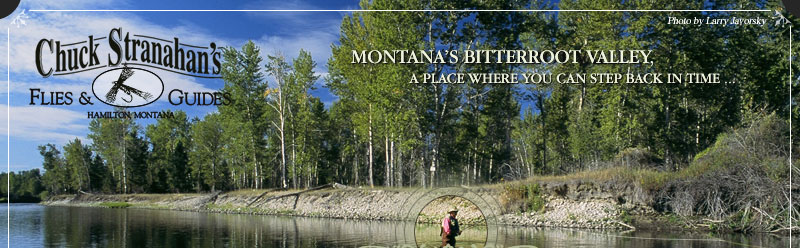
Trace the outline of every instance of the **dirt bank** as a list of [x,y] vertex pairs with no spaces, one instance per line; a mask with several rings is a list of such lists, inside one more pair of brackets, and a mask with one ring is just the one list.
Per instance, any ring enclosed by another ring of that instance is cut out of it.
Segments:
[[[41,204],[55,206],[75,206],[106,207],[113,203],[128,203],[122,205],[126,207],[245,214],[264,214],[356,219],[385,220],[407,220],[407,210],[409,199],[419,198],[420,193],[431,190],[412,188],[354,188],[336,184],[328,187],[307,191],[285,190],[242,190],[219,193],[195,194],[123,194],[113,195],[87,194],[54,196]],[[646,204],[648,197],[640,195],[635,187],[577,181],[570,182],[494,185],[476,188],[477,196],[495,198],[500,210],[493,217],[497,224],[527,226],[620,229],[634,225],[635,216],[643,216],[654,213]],[[464,198],[451,196],[433,199],[420,213],[416,221],[433,223],[438,222],[444,215],[445,210],[455,205],[460,209],[459,218],[463,224],[485,224],[484,214],[492,214],[492,211],[483,210]]]

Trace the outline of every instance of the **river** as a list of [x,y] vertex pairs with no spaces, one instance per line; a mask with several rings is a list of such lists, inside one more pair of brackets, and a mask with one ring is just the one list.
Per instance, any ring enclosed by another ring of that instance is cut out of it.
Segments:
[[[415,241],[401,240],[403,223],[388,221],[362,221],[338,219],[207,213],[165,210],[92,208],[84,207],[49,207],[36,204],[11,204],[10,235],[11,247],[238,247],[357,247],[370,245],[390,247],[405,244],[424,244],[427,248],[437,244],[438,227],[430,225],[417,226],[413,235]],[[728,234],[700,234],[692,235],[680,233],[639,231],[633,232],[551,228],[547,229],[537,228],[501,227],[495,233],[496,247],[509,247],[517,245],[531,245],[535,247],[744,247],[789,247],[788,237],[764,234],[754,235]],[[482,247],[487,235],[484,227],[465,227],[464,235],[460,236],[458,246]],[[8,208],[3,203],[0,214],[5,221]],[[9,236],[1,235],[0,244],[5,244]],[[1,225],[0,233],[7,233],[7,225]]]

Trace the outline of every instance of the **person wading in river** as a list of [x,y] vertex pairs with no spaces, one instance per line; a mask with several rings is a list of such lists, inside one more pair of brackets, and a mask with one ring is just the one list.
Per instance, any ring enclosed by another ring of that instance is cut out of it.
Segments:
[[455,247],[456,240],[455,237],[461,234],[461,233],[457,218],[456,218],[458,211],[457,207],[453,207],[448,213],[450,213],[442,221],[441,229],[440,234],[442,237],[442,247],[446,247],[448,245],[452,247]]

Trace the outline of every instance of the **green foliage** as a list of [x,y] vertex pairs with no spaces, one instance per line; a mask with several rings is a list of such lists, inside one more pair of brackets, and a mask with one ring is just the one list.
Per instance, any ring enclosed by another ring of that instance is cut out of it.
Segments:
[[223,157],[227,135],[224,134],[224,121],[218,113],[213,113],[205,116],[202,120],[194,120],[191,129],[193,141],[193,146],[189,153],[190,170],[191,175],[197,182],[198,190],[203,189],[207,189],[214,191],[219,188],[226,189],[226,182],[224,179],[224,174],[226,170]]
[[240,175],[232,178],[232,184],[238,187],[248,187],[257,188],[262,187],[263,181],[266,177],[262,165],[264,157],[265,138],[268,123],[262,118],[267,108],[263,95],[267,87],[261,67],[262,60],[259,47],[255,45],[252,41],[248,41],[240,50],[229,48],[224,49],[221,75],[225,83],[222,92],[230,95],[232,101],[231,104],[219,106],[218,110],[224,122],[223,126],[224,134],[229,135],[227,147],[224,151],[225,162],[233,175]]
[[663,162],[661,159],[651,152],[645,149],[639,148],[626,148],[617,154],[614,159],[615,162],[626,167],[648,167],[657,165]]
[[43,167],[46,173],[42,177],[42,181],[43,185],[47,191],[58,194],[67,192],[68,177],[69,175],[60,151],[58,150],[54,144],[46,144],[48,145],[38,146],[39,152],[43,159]]
[[527,208],[528,212],[542,212],[544,209],[546,203],[542,196],[542,193],[539,184],[531,184],[526,186],[527,188]]
[[678,226],[682,221],[680,216],[675,214],[668,214],[665,216],[667,221],[673,225]]
[[[131,160],[135,161],[145,159],[144,154],[134,154],[136,157],[131,157],[131,152],[137,151],[136,146],[141,147],[141,139],[138,134],[140,126],[131,119],[125,118],[103,118],[92,120],[89,125],[89,133],[88,137],[92,142],[91,149],[104,159],[113,183],[115,192],[128,193],[132,188],[131,178],[129,177],[132,167]],[[60,190],[50,190],[51,193],[65,193]],[[114,111],[126,111],[122,108],[118,108]]]
[[275,116],[278,120],[270,122],[277,132],[276,143],[280,143],[281,183],[283,187],[287,182],[287,168],[291,178],[292,186],[298,189],[304,182],[306,187],[310,186],[320,166],[324,152],[323,139],[328,131],[325,127],[327,116],[323,105],[318,97],[311,96],[309,91],[315,89],[314,84],[319,78],[314,71],[316,64],[308,51],[301,50],[298,57],[293,60],[290,66],[282,55],[268,56],[267,72],[276,79],[274,87],[265,92],[268,105],[275,111],[266,113]]
[[735,213],[729,217],[728,226],[729,229],[739,231],[746,232],[751,230],[752,226],[754,220],[751,218],[755,217],[752,211],[746,210],[740,210]]
[[500,199],[504,201],[503,205],[511,208],[510,211],[529,212],[543,212],[546,202],[543,197],[543,193],[538,183],[528,184],[517,184],[513,183],[504,185],[504,190]]
[[149,188],[148,192],[186,192],[191,188],[187,177],[188,173],[188,158],[185,158],[188,149],[186,145],[191,144],[191,126],[185,112],[181,111],[176,111],[173,118],[165,118],[159,119],[156,123],[147,126],[145,134],[152,148],[147,162],[146,177],[146,184]]
[[624,223],[628,224],[632,224],[633,220],[633,217],[629,214],[627,210],[621,210],[619,216],[619,220]]
[[[54,143],[39,147],[45,172],[41,177],[41,192],[64,194],[85,191],[113,193],[211,191],[250,188],[299,188],[334,182],[352,185],[438,186],[502,182],[546,175],[561,179],[580,177],[627,180],[653,192],[681,181],[756,168],[756,176],[778,182],[787,177],[785,134],[774,130],[787,130],[784,117],[791,111],[800,114],[800,108],[786,104],[788,62],[784,57],[788,28],[770,24],[764,27],[668,25],[660,13],[587,12],[366,12],[343,15],[337,41],[332,45],[324,85],[337,99],[329,104],[311,93],[319,84],[319,66],[308,51],[300,50],[295,58],[284,57],[280,51],[262,57],[260,47],[251,41],[238,48],[224,48],[221,68],[222,92],[230,97],[230,104],[219,106],[216,112],[190,120],[186,113],[175,111],[175,118],[161,119],[143,128],[132,119],[97,119],[90,121],[88,140],[72,140],[60,150]],[[585,60],[564,64],[434,63],[353,63],[353,51],[437,50],[492,50],[537,49],[624,50],[633,48],[651,50],[654,64],[592,64]],[[453,73],[582,73],[715,72],[734,84],[716,85],[679,83],[646,85],[626,84],[539,84],[517,85],[464,84],[408,84],[410,75]],[[707,7],[703,2],[616,1],[433,1],[361,0],[361,9],[697,9]],[[521,211],[541,211],[545,205],[537,186],[531,185],[505,190]],[[745,2],[720,2],[718,6],[733,9],[761,8],[775,4],[768,1]],[[730,12],[695,12],[686,18],[730,17]],[[742,12],[737,18],[763,17],[761,12]]]
[[[9,198],[3,197],[4,202],[9,201],[18,203],[21,202],[38,202],[46,197],[47,193],[42,183],[42,178],[39,169],[32,169],[32,170],[7,173],[0,173],[0,181],[5,183],[0,183],[0,195],[5,196],[9,196]],[[5,182],[10,182],[9,183],[11,187],[9,191]]]
[[47,191],[44,191],[40,192],[38,196],[40,200],[46,200],[50,195],[51,194]]
[[76,138],[64,146],[65,160],[67,168],[67,172],[70,176],[70,179],[68,183],[70,188],[74,190],[92,189],[90,174],[90,169],[92,161],[91,159],[92,153],[90,148],[82,144],[81,140]]
[[503,189],[500,199],[502,201],[501,205],[506,206],[510,208],[505,211],[512,212],[522,212],[527,210],[526,201],[526,197],[525,196],[526,192],[524,186],[513,184],[507,184],[503,186],[504,191]]

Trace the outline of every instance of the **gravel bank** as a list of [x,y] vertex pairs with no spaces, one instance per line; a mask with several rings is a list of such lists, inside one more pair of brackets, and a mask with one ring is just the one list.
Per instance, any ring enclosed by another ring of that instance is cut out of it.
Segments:
[[[163,209],[240,214],[258,214],[302,216],[349,219],[390,220],[404,220],[403,202],[407,202],[409,198],[418,197],[413,189],[378,189],[343,187],[335,187],[305,192],[293,191],[245,190],[221,193],[205,194],[140,194],[110,195],[88,194],[54,196],[41,204],[53,206],[76,206],[99,207],[105,202],[128,202],[131,208]],[[544,202],[540,210],[531,210],[520,206],[525,199],[515,199],[508,187],[490,187],[482,188],[482,194],[489,194],[499,199],[503,209],[500,215],[494,216],[498,224],[521,226],[610,229],[628,228],[624,223],[630,221],[630,214],[653,212],[642,205],[633,202],[628,191],[611,191],[591,184],[581,183],[577,185],[561,183],[557,185],[541,183],[541,191],[536,194]],[[459,197],[442,197],[431,201],[420,213],[417,222],[437,223],[445,214],[446,209],[456,205],[459,209],[459,220],[465,224],[484,224],[485,220],[480,209],[469,201]]]

